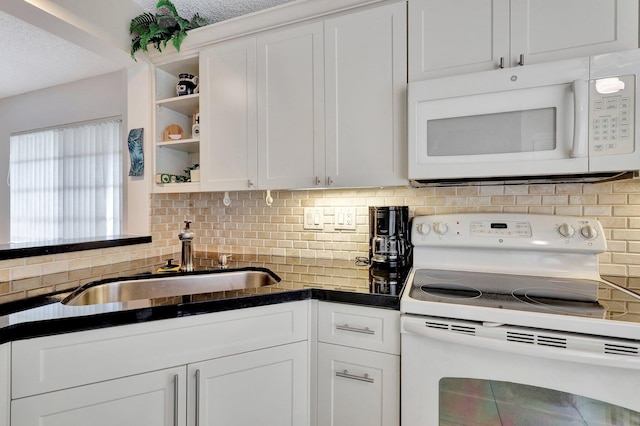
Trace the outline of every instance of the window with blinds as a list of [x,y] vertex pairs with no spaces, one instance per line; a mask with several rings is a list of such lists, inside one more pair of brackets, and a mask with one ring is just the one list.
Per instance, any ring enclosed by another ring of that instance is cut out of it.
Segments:
[[121,233],[123,172],[121,120],[110,119],[102,121],[13,135],[10,140],[10,242],[32,242],[114,236]]

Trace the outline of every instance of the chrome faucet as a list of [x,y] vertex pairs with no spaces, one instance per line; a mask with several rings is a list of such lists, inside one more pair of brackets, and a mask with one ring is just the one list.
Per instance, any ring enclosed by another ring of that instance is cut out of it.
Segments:
[[185,220],[185,226],[181,233],[178,236],[182,244],[182,248],[181,261],[179,271],[183,272],[194,271],[193,264],[192,241],[194,237],[194,233],[190,228],[191,221]]

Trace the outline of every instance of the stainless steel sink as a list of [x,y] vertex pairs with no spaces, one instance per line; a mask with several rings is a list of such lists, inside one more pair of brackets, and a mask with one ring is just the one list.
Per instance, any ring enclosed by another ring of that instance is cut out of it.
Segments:
[[269,270],[261,268],[215,271],[205,273],[178,275],[156,276],[148,278],[137,277],[123,280],[89,284],[76,290],[63,300],[63,304],[73,306],[79,306],[162,298],[256,288],[277,283],[280,279]]

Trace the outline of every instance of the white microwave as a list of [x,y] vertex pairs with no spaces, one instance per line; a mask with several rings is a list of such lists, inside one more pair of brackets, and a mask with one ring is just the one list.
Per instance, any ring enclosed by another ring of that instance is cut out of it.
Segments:
[[640,49],[631,51],[497,70],[410,83],[408,89],[409,178],[414,186],[493,182],[588,181],[634,176],[640,167],[640,152],[636,124],[639,119],[635,101],[638,97],[637,79],[640,72]]

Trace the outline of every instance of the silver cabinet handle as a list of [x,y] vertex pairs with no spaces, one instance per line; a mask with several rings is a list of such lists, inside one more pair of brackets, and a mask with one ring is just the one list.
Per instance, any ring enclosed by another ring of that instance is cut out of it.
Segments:
[[254,184],[252,180],[250,178],[248,181],[248,187],[250,188],[254,186]]
[[195,373],[195,384],[196,388],[195,391],[195,426],[199,426],[200,422],[200,401],[199,403],[200,395],[200,371],[198,368]]
[[342,324],[344,325],[337,325],[334,327],[338,330],[353,332],[354,332],[371,335],[375,335],[375,330],[372,330],[367,327],[363,328],[352,327],[347,324]]
[[336,376],[339,377],[355,380],[361,381],[369,383],[374,383],[374,379],[372,378],[366,373],[362,376],[355,375],[351,374],[346,369],[342,371],[336,371]]
[[334,183],[332,178],[329,175],[327,178],[327,186],[330,186],[334,184],[332,183]]
[[173,420],[174,426],[178,426],[179,422],[179,412],[178,414],[179,406],[179,396],[178,398],[179,390],[179,375],[175,374],[173,379],[174,391],[174,408],[173,406],[174,411],[173,416],[174,414],[174,418]]
[[519,59],[518,65],[521,66],[523,66],[525,64],[524,61],[524,54],[520,54]]
[[321,179],[320,178],[316,176],[315,179],[315,185],[318,186],[320,185],[321,181]]
[[503,69],[504,67],[504,57],[500,57],[498,68]]

